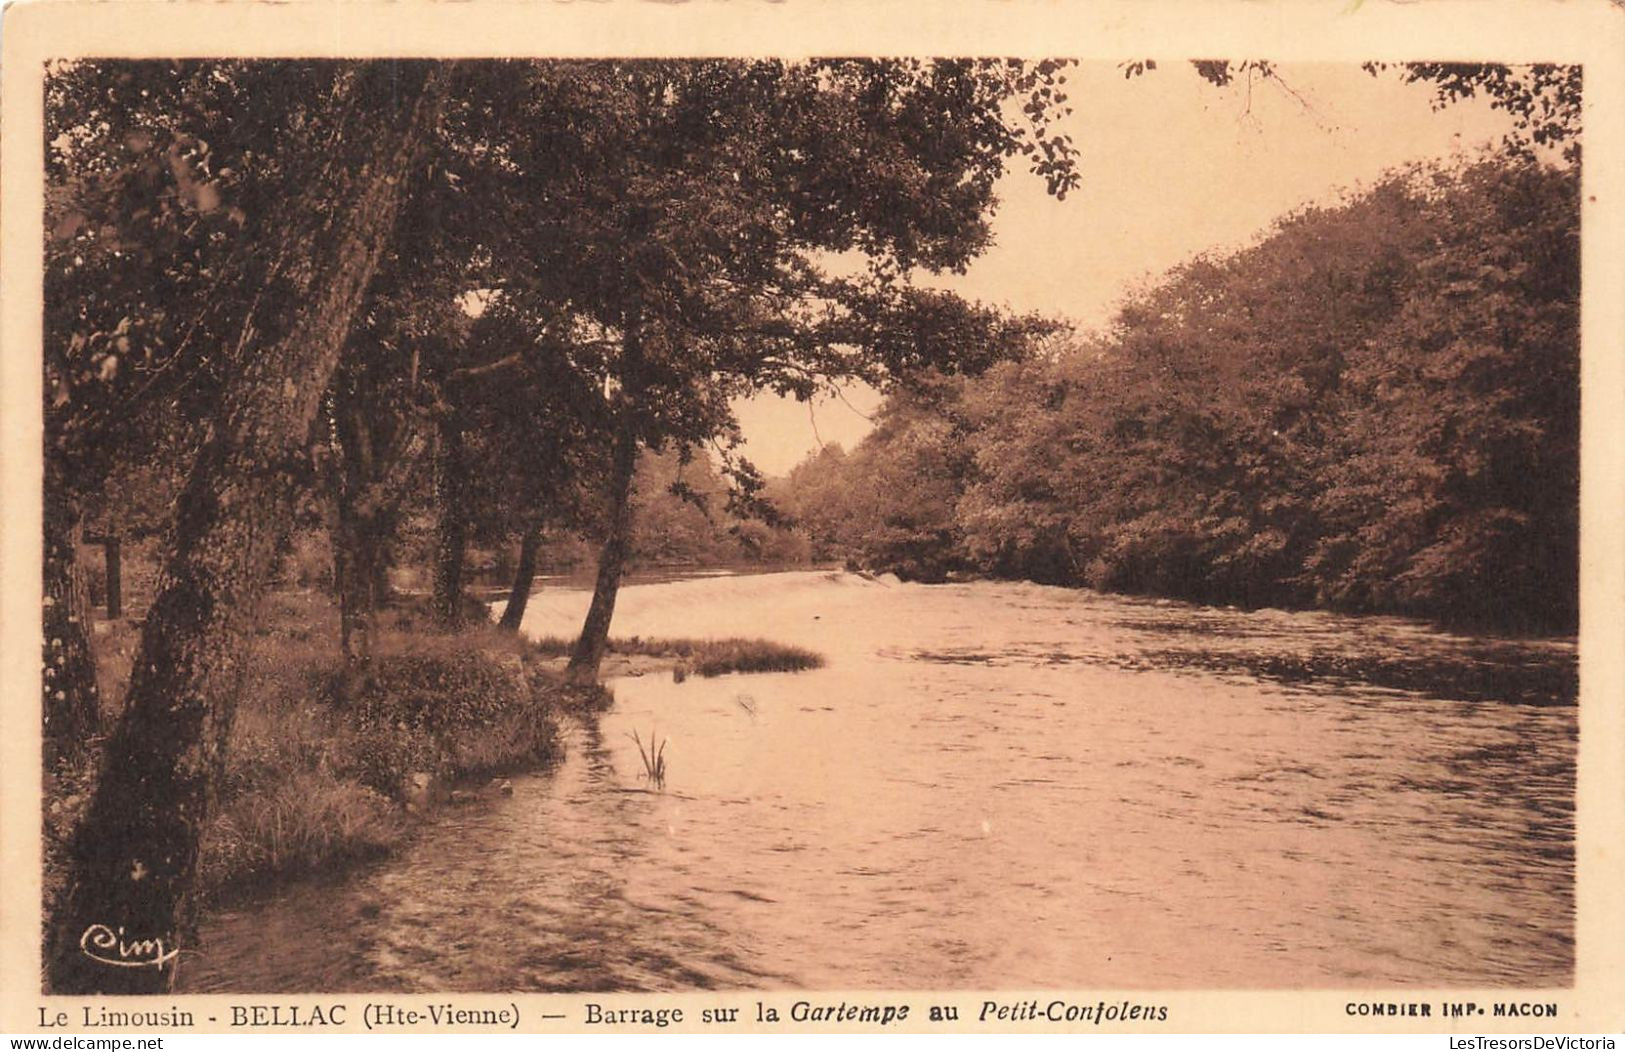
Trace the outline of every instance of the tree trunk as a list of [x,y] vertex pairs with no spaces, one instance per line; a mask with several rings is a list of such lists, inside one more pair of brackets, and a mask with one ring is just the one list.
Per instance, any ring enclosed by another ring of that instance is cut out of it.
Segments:
[[341,652],[350,671],[362,671],[371,658],[372,621],[381,601],[376,585],[384,559],[382,530],[379,521],[379,499],[368,395],[362,378],[341,378],[333,402],[336,463],[333,473],[335,524],[333,532],[335,591],[339,600]]
[[103,546],[104,554],[105,596],[108,620],[116,620],[122,618],[122,593],[121,538],[115,533],[110,531],[96,537],[95,541]]
[[347,667],[365,663],[370,655],[369,636],[366,628],[367,612],[356,585],[359,540],[352,495],[341,481],[334,492],[335,510],[335,523],[332,536],[334,580],[334,590],[338,601],[340,617],[340,652]]
[[432,609],[436,621],[444,626],[454,626],[462,620],[462,575],[467,539],[467,512],[464,482],[466,467],[463,454],[463,431],[459,421],[448,414],[441,417],[439,424],[439,443],[435,481],[438,521],[434,571]]
[[567,677],[572,684],[596,684],[607,643],[619,586],[630,550],[632,527],[632,495],[638,444],[635,430],[624,421],[618,428],[613,453],[610,517],[608,535],[601,551],[592,601],[567,668]]
[[335,380],[332,407],[335,468],[331,473],[334,508],[333,528],[335,581],[341,616],[341,649],[349,666],[363,666],[370,660],[373,625],[376,613],[391,601],[389,573],[393,560],[392,548],[401,499],[410,480],[411,448],[416,443],[415,430],[397,407],[392,409],[381,397],[367,360],[345,362]]
[[122,716],[107,745],[100,782],[70,845],[67,884],[51,922],[46,946],[48,986],[56,994],[160,993],[171,987],[180,953],[190,939],[190,902],[201,835],[224,764],[226,742],[245,663],[248,631],[273,568],[276,538],[288,515],[294,479],[322,393],[330,381],[350,325],[392,232],[419,143],[446,89],[444,65],[376,63],[342,69],[327,112],[344,115],[323,149],[327,159],[291,205],[280,247],[285,251],[283,313],[253,320],[267,341],[235,361],[216,417],[177,502],[159,592],[148,613]]
[[44,759],[46,771],[56,770],[85,751],[91,739],[99,730],[100,706],[90,632],[92,610],[82,571],[77,563],[75,537],[76,517],[60,479],[49,477],[44,495],[43,656],[42,678]]
[[529,527],[523,535],[519,555],[509,599],[499,624],[504,629],[517,632],[521,625],[533,585],[536,571],[536,563],[542,536],[542,525],[539,519]]
[[629,323],[623,346],[622,386],[612,457],[609,530],[599,558],[593,598],[567,668],[567,680],[576,685],[596,684],[607,644],[619,586],[631,548],[634,478],[640,443],[634,413],[642,363],[640,335],[636,321]]
[[375,551],[377,555],[370,568],[372,577],[369,590],[372,600],[374,611],[387,607],[395,600],[390,580],[389,571],[393,565],[394,554],[385,547],[392,544],[392,537],[387,535],[387,527],[380,521],[377,526]]

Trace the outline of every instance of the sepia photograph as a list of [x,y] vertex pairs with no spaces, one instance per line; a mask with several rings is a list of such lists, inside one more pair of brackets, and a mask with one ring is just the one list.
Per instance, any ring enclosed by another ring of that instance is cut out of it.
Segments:
[[[219,1009],[222,1025],[358,1024],[296,995],[570,995],[544,1015],[588,1030],[668,1026],[654,995],[692,995],[686,1023],[893,1028],[927,1023],[918,991],[968,995],[947,1023],[1204,1028],[1179,993],[1354,991],[1312,1029],[1461,1015],[1568,1030],[1579,976],[1581,715],[1621,699],[1582,693],[1582,373],[1582,216],[1591,179],[1590,68],[1577,61],[1298,57],[1291,48],[1161,54],[845,48],[552,54],[538,36],[529,55],[59,52],[36,71],[38,194],[36,259],[38,350],[8,345],[13,375],[31,370],[39,517],[7,516],[37,546],[37,620],[7,627],[37,654],[38,798],[6,804],[38,827],[37,961],[25,1002],[135,994],[147,1001],[79,1001],[70,1025],[193,1026],[193,996],[288,995]],[[1500,991],[1456,1004],[1436,990]]]

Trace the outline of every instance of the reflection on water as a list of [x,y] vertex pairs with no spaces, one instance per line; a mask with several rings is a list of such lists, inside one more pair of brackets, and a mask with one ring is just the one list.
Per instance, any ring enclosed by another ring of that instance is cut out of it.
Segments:
[[[758,635],[820,650],[829,667],[796,675],[621,679],[614,708],[594,724],[567,727],[568,759],[554,771],[515,781],[515,795],[438,814],[404,855],[334,885],[308,885],[205,923],[202,954],[181,973],[190,990],[613,990],[720,988],[960,988],[1567,984],[1572,974],[1575,653],[1566,641],[1491,641],[1453,636],[1397,619],[1222,610],[1018,584],[901,585],[840,574],[804,573],[687,581],[627,588],[616,612],[617,635]],[[531,600],[525,630],[563,636],[579,624],[585,593],[545,589]],[[666,791],[649,791],[632,733],[668,738]]]

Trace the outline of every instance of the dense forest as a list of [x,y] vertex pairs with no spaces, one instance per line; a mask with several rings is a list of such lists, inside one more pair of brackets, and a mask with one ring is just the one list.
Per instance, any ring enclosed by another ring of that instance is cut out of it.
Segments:
[[1580,217],[1576,170],[1497,155],[1459,166],[1402,171],[1339,204],[1310,208],[1283,219],[1254,245],[1231,255],[1195,258],[1123,305],[1109,330],[998,366],[982,379],[947,378],[890,397],[872,434],[850,453],[832,446],[800,465],[774,493],[824,556],[929,582],[968,572],[1245,606],[1280,605],[1397,612],[1516,630],[1572,630],[1577,619]]

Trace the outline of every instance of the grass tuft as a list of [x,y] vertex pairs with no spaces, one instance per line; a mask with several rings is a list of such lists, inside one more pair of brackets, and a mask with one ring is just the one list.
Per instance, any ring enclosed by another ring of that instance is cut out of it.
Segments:
[[693,672],[705,678],[731,673],[774,672],[793,672],[821,667],[825,663],[820,655],[800,647],[748,639],[724,639],[707,641],[696,648],[691,658]]
[[279,879],[326,870],[339,864],[384,855],[398,844],[408,831],[402,810],[387,796],[324,769],[293,768],[243,790],[214,815],[199,858],[199,881],[206,897],[217,897],[230,890],[243,889],[271,878]]
[[635,728],[631,735],[637,746],[644,768],[644,777],[658,789],[663,789],[665,784],[666,770],[664,751],[669,739],[657,739],[655,732],[652,728],[650,743],[646,749]]
[[[610,639],[608,653],[625,656],[635,655],[674,659],[686,671],[706,678],[737,672],[794,672],[822,667],[824,663],[822,656],[805,648],[758,639],[734,638],[712,639],[646,638],[634,637]],[[546,637],[529,642],[528,647],[535,656],[545,658],[561,657],[571,652],[573,641],[555,637]]]

